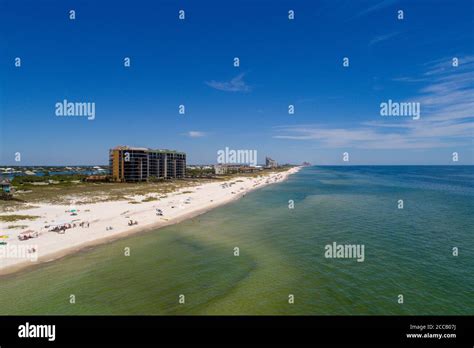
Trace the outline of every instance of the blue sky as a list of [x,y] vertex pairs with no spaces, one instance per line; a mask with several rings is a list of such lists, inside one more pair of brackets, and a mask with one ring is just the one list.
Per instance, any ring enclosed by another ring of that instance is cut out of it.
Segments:
[[[225,1],[51,1],[0,0],[0,165],[19,165],[105,164],[108,160],[108,149],[116,145],[126,145],[177,149],[188,153],[188,163],[216,163],[218,149],[256,149],[261,163],[267,154],[282,163],[343,164],[342,152],[350,153],[350,164],[450,164],[453,152],[459,152],[459,164],[474,164],[473,140],[474,130],[474,2],[445,0],[303,1],[253,0]],[[421,119],[380,117],[380,103],[388,100],[420,102]],[[75,102],[95,102],[96,118],[90,121],[83,117],[56,117],[55,104],[64,100]],[[131,57],[131,68],[123,67],[123,57]],[[177,19],[180,8],[186,11],[185,21]],[[288,104],[295,104],[295,115],[288,115]],[[186,106],[186,115],[177,113],[180,103]],[[240,57],[240,68],[233,67],[233,57]],[[350,59],[350,67],[342,67],[343,56]],[[16,56],[23,60],[20,69],[14,66]],[[288,20],[288,10],[295,10],[295,20]],[[397,20],[397,10],[404,10],[404,20]],[[452,57],[459,57],[459,67],[452,67]],[[69,20],[70,9],[76,10],[76,20]],[[16,151],[21,153],[21,162],[14,161]]]

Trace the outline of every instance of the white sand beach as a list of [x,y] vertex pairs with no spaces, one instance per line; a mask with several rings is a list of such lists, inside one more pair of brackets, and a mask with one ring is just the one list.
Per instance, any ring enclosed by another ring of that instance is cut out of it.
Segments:
[[[141,201],[151,195],[133,197],[140,204],[130,204],[129,200],[113,201],[78,205],[74,207],[56,204],[35,204],[34,208],[1,215],[17,214],[37,216],[41,217],[34,220],[23,220],[19,222],[25,227],[21,229],[8,229],[11,223],[5,222],[0,222],[0,242],[5,241],[7,245],[0,245],[0,275],[11,273],[32,265],[53,260],[74,252],[89,246],[103,243],[142,231],[154,229],[179,222],[206,212],[212,209],[235,200],[251,191],[273,183],[281,182],[300,169],[300,167],[294,167],[284,172],[271,173],[257,177],[235,177],[228,181],[213,182],[186,188],[182,188],[159,200]],[[39,233],[37,237],[20,241],[18,236],[28,230]],[[50,231],[54,226],[68,224],[72,227],[61,233]],[[134,225],[129,225],[130,221],[138,223]]]

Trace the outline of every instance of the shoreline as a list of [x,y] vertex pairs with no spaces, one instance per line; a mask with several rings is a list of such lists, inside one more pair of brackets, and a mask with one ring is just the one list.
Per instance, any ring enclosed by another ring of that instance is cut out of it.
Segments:
[[[31,239],[23,245],[34,245],[44,252],[37,251],[38,257],[34,262],[26,258],[0,258],[0,277],[12,275],[26,269],[32,269],[77,253],[91,247],[107,244],[127,237],[173,225],[206,213],[216,208],[233,202],[243,197],[248,193],[271,184],[283,182],[291,175],[299,171],[302,166],[297,166],[281,172],[266,174],[255,178],[237,177],[217,183],[206,183],[199,186],[182,188],[172,193],[166,199],[139,204],[141,209],[133,209],[127,206],[128,201],[115,201],[103,203],[92,203],[78,206],[86,211],[94,208],[111,213],[111,216],[102,217],[91,222],[90,228],[81,228],[77,227],[69,229],[62,235],[52,232],[42,231],[40,237]],[[68,208],[64,205],[44,204],[29,210],[33,216],[37,210],[42,213],[40,220],[58,218],[58,212]],[[128,207],[130,209],[124,212],[135,220],[137,216],[146,223],[135,226],[120,226],[121,228],[103,231],[109,225],[122,225],[124,213],[116,213]],[[165,215],[156,221],[155,209],[158,205],[165,210]],[[16,235],[13,243],[8,245],[22,245],[17,238],[21,231],[8,231]],[[183,206],[176,202],[180,195],[188,197],[184,203],[189,206]],[[32,229],[41,225],[40,221],[29,222],[28,228]],[[66,237],[64,243],[59,243],[57,238]],[[6,227],[7,223],[0,223],[3,231]],[[82,213],[79,213],[76,220],[81,219]],[[90,237],[82,241],[80,236]],[[194,190],[190,193],[182,193],[188,190]],[[232,188],[232,184],[240,187]],[[230,185],[224,189],[223,185]],[[179,208],[173,211],[169,209]]]

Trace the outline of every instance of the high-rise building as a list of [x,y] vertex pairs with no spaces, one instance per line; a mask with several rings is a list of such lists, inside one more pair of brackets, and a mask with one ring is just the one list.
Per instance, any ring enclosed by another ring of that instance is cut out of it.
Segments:
[[269,157],[266,157],[265,160],[265,165],[267,168],[271,168],[278,167],[278,163],[274,160]]
[[152,179],[185,178],[186,169],[186,154],[182,152],[136,147],[122,146],[118,146],[110,150],[109,155],[110,170],[114,181],[123,182],[131,182],[148,181]]

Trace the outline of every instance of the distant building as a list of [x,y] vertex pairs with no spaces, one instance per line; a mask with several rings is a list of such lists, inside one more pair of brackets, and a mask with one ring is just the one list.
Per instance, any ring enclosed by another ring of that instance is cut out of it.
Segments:
[[252,173],[254,172],[263,170],[264,169],[260,166],[250,166],[239,164],[217,164],[219,165],[214,165],[214,171],[216,175],[221,175],[235,173]]
[[84,180],[84,181],[89,182],[106,182],[108,179],[109,181],[109,176],[105,175],[88,175]]
[[222,175],[227,174],[228,170],[227,166],[225,165],[215,165],[214,167],[214,171],[216,175]]
[[186,171],[186,154],[182,152],[137,147],[121,146],[117,146],[109,151],[110,172],[114,181],[123,182],[131,182],[148,181],[152,179],[184,178]]
[[269,157],[266,157],[265,160],[265,166],[268,168],[273,168],[278,167],[278,163],[274,160]]

